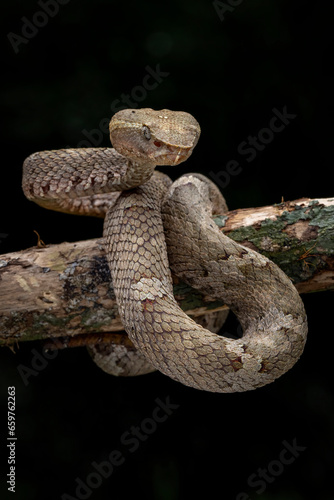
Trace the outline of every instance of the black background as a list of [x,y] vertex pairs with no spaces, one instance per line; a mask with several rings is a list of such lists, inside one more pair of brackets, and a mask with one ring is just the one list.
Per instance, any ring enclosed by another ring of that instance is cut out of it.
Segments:
[[[219,17],[211,1],[178,0],[159,4],[151,0],[138,2],[71,0],[25,43],[18,43],[16,54],[7,34],[11,32],[21,36],[25,18],[31,21],[42,8],[35,0],[7,1],[2,31],[4,47],[2,107],[1,220],[1,254],[36,245],[35,228],[47,244],[99,237],[102,233],[102,221],[49,212],[27,201],[20,190],[22,160],[34,151],[78,145],[84,138],[83,130],[98,129],[100,121],[113,115],[112,102],[142,84],[149,67],[169,74],[154,89],[148,90],[137,106],[186,110],[195,116],[203,129],[200,141],[189,161],[170,173],[173,179],[186,171],[221,172],[230,160],[238,159],[243,171],[228,182],[224,190],[230,209],[257,206],[304,197],[333,197],[332,145],[333,83],[331,72],[332,19],[329,2],[245,0]],[[42,352],[38,344],[22,344],[15,354],[6,348],[1,350],[1,445],[3,470],[7,474],[6,423],[7,386],[16,386],[17,416],[17,499],[60,499],[65,492],[75,497],[76,477],[85,480],[93,470],[92,462],[106,460],[111,450],[118,449],[126,459],[88,498],[97,499],[143,498],[162,500],[208,497],[244,500],[241,491],[253,499],[269,500],[334,499],[332,479],[334,436],[332,360],[333,340],[332,292],[303,296],[309,320],[309,339],[303,356],[293,370],[271,385],[245,394],[209,394],[185,387],[158,373],[132,379],[116,379],[97,369],[83,348],[60,353],[25,386],[17,370],[18,365],[31,366],[35,350]],[[296,116],[251,163],[237,151],[240,143],[269,125],[274,109],[285,108]],[[133,453],[120,442],[122,434],[151,416],[158,398],[167,399],[179,406]],[[273,467],[285,445],[294,441],[306,449],[259,494],[247,481],[260,468]],[[12,498],[6,489],[5,476],[1,476],[1,498]],[[109,146],[108,134],[104,134],[98,146]]]

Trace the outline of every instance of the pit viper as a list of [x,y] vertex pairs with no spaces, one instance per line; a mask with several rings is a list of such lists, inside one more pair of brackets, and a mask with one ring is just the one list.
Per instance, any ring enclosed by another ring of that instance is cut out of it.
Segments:
[[[70,213],[105,216],[103,233],[106,253],[120,316],[126,331],[135,347],[111,346],[104,352],[97,347],[91,351],[93,358],[105,371],[132,375],[157,370],[190,387],[213,392],[240,392],[254,389],[274,381],[294,365],[303,351],[307,334],[307,320],[303,303],[293,284],[280,268],[264,256],[235,242],[222,233],[212,220],[212,214],[226,205],[218,188],[207,178],[199,174],[186,174],[172,184],[168,176],[155,170],[156,165],[177,166],[191,155],[200,135],[200,126],[193,116],[187,112],[145,109],[121,109],[110,120],[110,136],[113,148],[62,149],[34,153],[24,161],[22,188],[27,198],[46,208]],[[228,338],[209,331],[188,317],[179,307],[173,295],[171,268],[174,273],[192,286],[209,295],[223,300],[237,316],[243,329],[242,338]]]

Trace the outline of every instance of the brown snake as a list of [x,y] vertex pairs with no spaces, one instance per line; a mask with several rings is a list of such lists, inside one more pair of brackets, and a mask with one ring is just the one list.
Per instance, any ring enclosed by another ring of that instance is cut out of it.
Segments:
[[[213,183],[201,175],[191,174],[182,177],[173,184],[167,176],[154,170],[156,165],[176,165],[189,158],[199,138],[200,128],[196,120],[188,113],[165,110],[140,109],[119,111],[110,122],[111,140],[115,149],[105,148],[71,149],[36,153],[25,159],[23,173],[23,189],[26,196],[43,207],[73,213],[105,216],[104,229],[105,247],[120,315],[125,329],[138,351],[121,346],[111,347],[106,353],[93,348],[93,358],[105,370],[116,374],[126,372],[131,375],[156,369],[186,385],[213,392],[236,392],[250,390],[272,382],[292,367],[301,355],[306,341],[307,321],[303,303],[289,278],[272,262],[258,253],[236,243],[221,232],[211,219],[212,211],[224,207],[223,198]],[[238,317],[244,332],[242,338],[233,340],[213,333],[194,322],[179,307],[174,299],[170,266],[176,275],[194,287],[225,302]],[[107,366],[109,352],[111,366]]]

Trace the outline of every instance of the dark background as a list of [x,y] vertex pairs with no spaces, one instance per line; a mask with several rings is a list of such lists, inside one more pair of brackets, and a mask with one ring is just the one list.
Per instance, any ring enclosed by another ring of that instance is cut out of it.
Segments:
[[[18,43],[16,54],[7,34],[11,32],[21,36],[25,19],[31,21],[42,8],[36,0],[3,2],[2,36],[4,51],[2,86],[3,150],[1,176],[1,254],[36,245],[35,228],[47,244],[99,237],[102,233],[102,221],[49,212],[27,201],[20,190],[22,160],[34,151],[78,145],[85,138],[83,130],[98,129],[100,121],[113,115],[112,102],[142,84],[148,67],[170,73],[137,104],[141,107],[180,109],[194,114],[202,128],[202,136],[190,161],[170,173],[174,179],[186,171],[221,172],[232,158],[238,160],[243,171],[228,182],[224,190],[230,209],[264,205],[304,197],[333,197],[332,142],[333,97],[332,56],[332,17],[327,2],[271,0],[246,0],[219,17],[212,2],[184,0],[166,2],[142,1],[69,0],[27,43]],[[84,348],[62,352],[25,386],[16,368],[21,364],[31,368],[33,349],[42,352],[38,344],[22,344],[15,355],[8,349],[1,349],[1,439],[2,464],[7,474],[6,423],[7,386],[16,386],[17,416],[17,499],[60,499],[63,492],[75,496],[76,477],[84,479],[94,470],[91,463],[105,461],[112,450],[119,449],[126,459],[88,498],[99,499],[141,498],[163,500],[175,500],[197,497],[274,500],[333,499],[334,404],[331,353],[333,349],[332,292],[303,296],[309,320],[309,337],[305,352],[295,368],[272,385],[244,394],[210,394],[187,388],[158,373],[132,379],[118,379],[107,375],[94,366]],[[239,144],[268,125],[275,109],[285,108],[297,117],[250,162],[238,152]],[[179,406],[132,454],[120,441],[121,435],[152,415],[157,398],[166,399]],[[285,442],[295,442],[306,449],[259,494],[247,481],[260,468],[274,467]],[[11,498],[2,476],[1,498]],[[109,136],[104,133],[98,145],[109,146]]]

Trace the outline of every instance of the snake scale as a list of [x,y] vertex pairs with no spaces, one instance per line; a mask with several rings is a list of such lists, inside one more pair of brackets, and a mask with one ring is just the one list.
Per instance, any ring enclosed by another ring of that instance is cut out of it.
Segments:
[[[167,176],[154,170],[156,165],[176,166],[190,156],[199,138],[200,128],[194,117],[188,113],[165,110],[157,111],[148,108],[121,110],[112,117],[110,124],[110,137],[114,148],[92,148],[55,150],[34,153],[25,160],[23,170],[23,189],[27,198],[46,208],[72,213],[105,216],[104,225],[105,247],[120,315],[125,329],[135,348],[109,345],[107,349],[92,348],[93,358],[105,371],[132,375],[157,370],[188,386],[214,392],[239,392],[255,389],[273,381],[292,367],[303,352],[307,334],[307,321],[303,303],[289,278],[272,262],[258,253],[235,242],[223,234],[212,220],[212,213],[224,208],[225,203],[217,187],[207,178],[198,174],[187,174],[173,183]],[[179,307],[174,299],[170,269],[190,285],[209,295],[223,300],[237,316],[243,329],[243,337],[234,339],[223,337],[204,328],[188,317]]]

